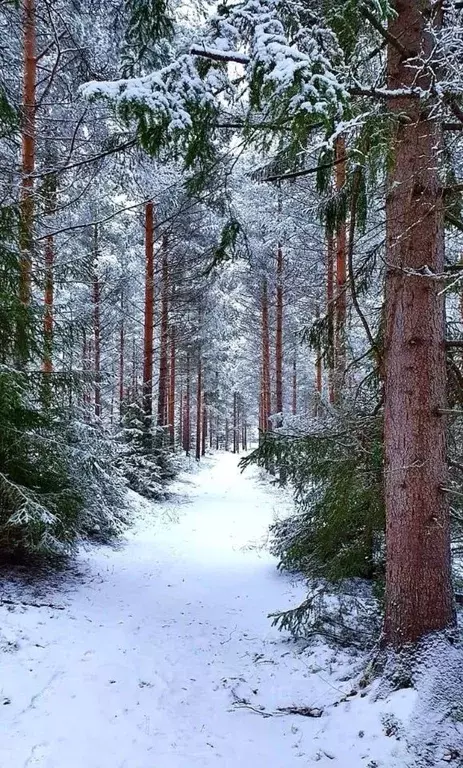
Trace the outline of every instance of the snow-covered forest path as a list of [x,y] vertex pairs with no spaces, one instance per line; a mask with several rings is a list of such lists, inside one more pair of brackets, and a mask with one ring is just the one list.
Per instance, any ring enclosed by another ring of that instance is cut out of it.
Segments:
[[[180,486],[187,499],[164,505],[142,505],[138,522],[120,549],[96,548],[83,556],[83,575],[70,592],[47,592],[47,601],[65,608],[1,606],[0,639],[2,643],[0,697],[0,766],[11,768],[191,768],[202,766],[289,768],[294,765],[367,766],[377,750],[385,758],[377,708],[358,697],[315,720],[292,715],[265,717],[237,703],[244,699],[271,712],[290,705],[328,707],[350,691],[351,683],[340,681],[347,668],[323,645],[310,654],[301,654],[268,622],[267,613],[293,605],[305,592],[276,570],[274,559],[263,550],[247,546],[263,538],[279,498],[251,472],[240,475],[235,456],[227,454],[214,459]],[[392,766],[395,739],[387,739],[387,761],[370,764]],[[350,707],[349,717],[340,718],[342,709]]]

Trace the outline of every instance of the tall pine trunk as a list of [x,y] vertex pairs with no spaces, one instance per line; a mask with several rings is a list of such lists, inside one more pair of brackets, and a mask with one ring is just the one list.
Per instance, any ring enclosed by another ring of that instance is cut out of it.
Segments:
[[175,326],[171,326],[170,333],[170,371],[169,394],[169,412],[168,417],[170,440],[171,444],[175,445],[175,414],[176,392],[176,331]]
[[293,365],[292,388],[292,414],[296,416],[297,410],[297,353],[295,348],[293,359]]
[[161,317],[160,340],[159,376],[158,395],[158,404],[157,423],[159,427],[164,427],[167,422],[168,367],[168,237],[164,232],[162,240],[162,276],[161,299]]
[[[387,562],[384,642],[396,648],[417,640],[428,633],[448,627],[454,623],[450,566],[449,507],[444,489],[447,481],[446,443],[446,422],[440,411],[446,406],[446,373],[444,327],[444,302],[440,282],[421,274],[412,274],[425,268],[440,275],[444,269],[444,237],[443,192],[438,170],[442,148],[438,111],[433,112],[431,101],[402,95],[388,101],[392,115],[399,115],[393,138],[393,160],[388,179],[385,365],[385,477]],[[410,54],[411,59],[421,51],[424,58],[432,57],[434,42],[427,19],[421,9],[432,4],[416,0],[397,0],[393,3],[397,15],[390,23],[390,32]],[[388,45],[388,89],[406,89],[412,85],[427,92],[432,84],[425,66],[417,71],[393,45]],[[441,23],[438,16],[433,20],[437,28]]]
[[198,359],[197,382],[197,390],[196,413],[196,459],[198,462],[201,458],[201,444],[202,410],[202,359],[200,353]]
[[[53,333],[54,311],[54,275],[55,247],[53,234],[48,234],[45,241],[45,280],[44,303],[44,355],[42,368],[45,373],[51,373],[53,369]],[[56,205],[56,176],[52,173],[46,180],[43,193],[45,198],[45,214],[49,215],[53,215]]]
[[20,296],[24,305],[28,305],[31,297],[31,277],[33,246],[34,190],[33,174],[35,167],[36,137],[35,112],[37,66],[36,51],[36,11],[35,0],[23,0],[23,52],[24,58],[23,91],[22,138],[22,161],[21,204],[21,263]]
[[153,323],[154,301],[154,211],[153,202],[148,202],[145,208],[145,287],[144,310],[144,332],[143,355],[143,407],[144,413],[147,418],[151,417],[152,413],[153,359],[153,342],[154,332]]
[[283,411],[283,276],[284,266],[283,249],[281,243],[279,243],[277,253],[276,290],[276,332],[275,355],[275,372],[276,394],[276,412],[282,415]]
[[124,306],[124,290],[122,287],[121,293],[120,306],[121,314],[119,335],[120,333],[119,346],[119,412],[121,417],[123,409],[125,396],[124,389],[124,377],[125,355],[125,329]]
[[[345,213],[337,224],[336,237],[336,310],[335,333],[335,399],[340,399],[344,379],[345,365],[345,339],[346,305],[347,267],[346,230]],[[340,136],[336,140],[335,146],[336,162],[336,191],[338,195],[343,193],[346,182],[346,149],[344,137]]]
[[207,396],[206,392],[203,392],[203,397],[202,420],[202,438],[201,455],[205,457],[206,451],[207,437],[208,423],[207,400]]
[[266,277],[264,278],[262,287],[261,306],[262,338],[262,370],[261,393],[261,415],[262,431],[265,433],[270,428],[271,400],[270,369],[270,351],[269,318],[268,285]]
[[186,454],[189,455],[191,443],[191,383],[190,360],[190,355],[188,352],[186,362],[186,374],[185,397],[183,423],[183,446]]
[[328,334],[328,340],[329,354],[330,358],[328,368],[328,393],[329,401],[332,405],[335,401],[334,374],[334,368],[333,364],[335,352],[335,324],[334,301],[334,237],[329,233],[327,240],[327,312]]
[[[315,369],[315,376],[316,394],[317,392],[315,407],[315,415],[317,415],[319,411],[320,402],[322,394],[323,386],[322,352],[321,343],[322,342],[318,341],[316,350]],[[320,317],[320,306],[317,301],[316,308],[316,315],[317,321]]]
[[93,271],[92,280],[93,310],[94,348],[94,406],[96,418],[100,418],[101,414],[101,286],[98,271],[98,228],[95,224],[93,234]]

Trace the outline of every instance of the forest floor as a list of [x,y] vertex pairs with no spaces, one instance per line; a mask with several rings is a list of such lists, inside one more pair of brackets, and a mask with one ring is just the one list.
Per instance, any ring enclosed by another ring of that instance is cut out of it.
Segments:
[[[136,523],[118,548],[96,547],[80,555],[75,571],[30,586],[18,577],[3,583],[0,600],[0,768],[209,768],[327,766],[346,768],[402,768],[409,765],[403,729],[416,704],[416,692],[408,688],[378,700],[371,691],[347,699],[366,660],[359,655],[334,651],[321,642],[305,649],[271,627],[267,613],[295,605],[306,595],[303,584],[277,572],[275,560],[262,546],[269,523],[286,502],[284,495],[261,480],[255,469],[240,475],[234,455],[226,454],[207,460],[197,474],[182,476],[170,501],[156,506],[131,493]],[[306,717],[281,711],[286,707],[319,708],[321,717]]]

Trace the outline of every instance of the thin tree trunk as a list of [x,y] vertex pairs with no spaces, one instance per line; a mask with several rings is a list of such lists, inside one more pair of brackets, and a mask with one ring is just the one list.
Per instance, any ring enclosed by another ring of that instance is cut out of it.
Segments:
[[154,302],[154,211],[153,202],[148,202],[145,208],[145,288],[144,311],[143,380],[143,407],[144,413],[147,418],[151,417],[152,413],[153,361],[153,347],[154,331],[153,324]]
[[29,305],[31,297],[31,277],[33,246],[34,190],[33,174],[35,167],[36,137],[35,111],[37,61],[36,56],[36,11],[35,0],[23,0],[23,37],[24,59],[23,90],[22,156],[21,209],[21,262],[20,295],[23,304]]
[[122,288],[121,294],[120,311],[121,309],[120,329],[119,352],[119,412],[122,416],[124,401],[124,374],[125,352],[125,332],[124,309],[124,291]]
[[176,390],[176,331],[175,326],[171,326],[170,337],[170,375],[169,398],[169,414],[168,419],[171,445],[175,445],[175,412]]
[[297,410],[297,352],[295,348],[294,352],[293,363],[292,391],[292,414],[296,416]]
[[[442,274],[444,267],[444,227],[442,186],[439,175],[442,141],[439,119],[435,117],[431,102],[402,95],[388,101],[392,115],[401,114],[395,125],[392,166],[388,177],[387,219],[386,327],[385,342],[385,484],[387,561],[384,642],[396,648],[417,640],[428,633],[454,625],[450,561],[449,507],[444,488],[447,484],[446,423],[440,412],[446,405],[446,372],[444,330],[444,300],[439,281],[411,274],[425,265],[433,273]],[[420,10],[417,0],[398,0],[393,4],[397,15],[390,23],[390,32],[410,53],[422,51],[423,58],[431,58],[435,42],[429,30],[429,20]],[[417,71],[393,45],[388,46],[388,88],[401,90],[413,86],[429,92],[432,79],[424,67]]]
[[238,437],[237,433],[238,425],[238,396],[236,391],[233,396],[233,453],[237,454],[238,450]]
[[138,380],[137,361],[136,346],[135,337],[132,340],[132,399],[135,403],[138,397]]
[[270,348],[269,325],[268,283],[266,278],[264,278],[262,289],[261,307],[262,321],[262,381],[261,388],[262,410],[262,432],[267,432],[270,428],[271,400],[270,371]]
[[[42,367],[44,373],[51,373],[53,370],[53,330],[54,308],[54,263],[55,257],[54,236],[50,234],[46,236],[45,245],[45,281],[44,304],[44,355]],[[44,214],[50,216],[55,212],[56,204],[57,183],[55,174],[51,174],[45,181],[43,192],[44,200]],[[50,162],[53,156],[51,152]]]
[[186,363],[186,381],[185,402],[183,424],[183,446],[186,454],[190,455],[191,437],[191,384],[190,361],[190,356],[188,352]]
[[207,400],[207,396],[206,392],[203,392],[203,397],[202,420],[202,443],[201,452],[202,456],[205,456],[206,452],[207,435],[208,423]]
[[282,245],[279,242],[277,254],[277,266],[276,307],[276,333],[275,356],[276,406],[276,413],[283,414],[283,282],[284,262]]
[[84,407],[88,405],[90,401],[88,391],[88,386],[87,375],[89,366],[88,363],[88,346],[86,332],[84,327],[83,331],[82,348],[82,368],[84,384],[83,395],[83,401]]
[[101,320],[100,316],[101,312],[101,288],[98,273],[98,228],[95,224],[93,234],[93,247],[94,251],[93,274],[93,318],[94,340],[94,374],[95,378],[94,389],[94,398],[95,414],[96,418],[101,418]]
[[225,451],[228,451],[229,447],[229,420],[227,416],[225,423]]
[[158,392],[158,407],[157,422],[159,427],[165,427],[167,420],[167,404],[168,382],[168,237],[164,232],[162,240],[162,277],[161,300],[161,313],[160,346],[159,379]]
[[181,378],[178,406],[178,441],[179,445],[183,447],[184,443],[183,430],[183,423],[184,401],[183,385],[183,381]]
[[201,456],[201,437],[202,415],[202,363],[201,354],[199,354],[198,362],[197,381],[197,396],[196,419],[196,460],[200,462]]
[[[335,356],[335,397],[339,401],[344,381],[345,363],[345,333],[346,313],[347,259],[346,236],[346,221],[345,217],[338,223],[336,235],[336,291]],[[342,193],[346,183],[346,148],[344,136],[338,136],[335,143],[336,165],[336,190],[338,194]]]
[[328,393],[329,401],[332,405],[335,401],[334,377],[333,362],[335,353],[334,324],[335,326],[334,315],[334,241],[332,235],[328,235],[327,242],[327,310],[328,332],[328,341],[330,361],[328,368]]

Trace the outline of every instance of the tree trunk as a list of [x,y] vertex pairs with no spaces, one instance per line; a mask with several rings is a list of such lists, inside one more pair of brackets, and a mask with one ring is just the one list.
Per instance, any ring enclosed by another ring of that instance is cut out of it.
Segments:
[[153,338],[154,334],[153,323],[154,299],[154,213],[153,202],[148,202],[145,208],[145,288],[144,311],[144,341],[143,364],[143,407],[144,413],[147,418],[151,417],[152,413],[153,360]]
[[229,447],[229,420],[227,416],[225,423],[225,451],[228,451]]
[[282,415],[283,411],[283,274],[284,266],[283,251],[281,243],[279,243],[277,253],[277,266],[276,309],[276,333],[275,356],[276,406],[276,412]]
[[138,398],[138,375],[137,364],[136,343],[134,337],[132,340],[132,401],[135,402]]
[[270,372],[270,348],[269,325],[268,288],[267,280],[264,279],[262,289],[261,307],[262,315],[262,372],[261,395],[262,407],[262,430],[264,433],[270,429],[271,399]]
[[175,445],[175,412],[176,390],[176,333],[175,326],[172,325],[170,335],[170,375],[169,398],[169,414],[168,419],[171,445]]
[[233,398],[233,453],[239,453],[239,414],[238,407],[239,409],[238,400],[238,394],[239,393],[235,392]]
[[191,385],[190,362],[190,355],[187,353],[186,368],[186,381],[185,402],[183,422],[183,445],[186,455],[189,455],[191,443]]
[[201,456],[201,437],[202,415],[202,364],[201,353],[198,360],[197,385],[196,430],[196,460],[200,462]]
[[[402,96],[389,100],[390,113],[402,116],[395,126],[393,163],[388,177],[385,366],[385,479],[387,563],[384,638],[386,644],[397,648],[454,623],[450,567],[449,508],[444,488],[447,482],[446,441],[446,422],[440,411],[446,404],[446,373],[444,331],[444,301],[440,281],[409,274],[424,267],[440,275],[444,269],[444,236],[443,197],[438,168],[442,151],[441,130],[430,101]],[[435,40],[429,30],[429,21],[419,9],[426,4],[411,0],[397,0],[394,4],[397,15],[390,24],[390,32],[410,53],[422,51],[423,58],[431,58]],[[403,89],[412,86],[428,91],[432,82],[425,66],[419,70],[409,65],[393,45],[388,46],[388,89]]]
[[[316,391],[318,396],[315,409],[315,414],[317,414],[323,389],[323,381],[322,358],[322,353],[321,344],[319,343],[317,344],[315,365],[316,371]],[[320,314],[320,307],[318,301],[316,307],[316,317],[318,321]]]
[[100,305],[101,301],[101,288],[98,273],[98,228],[95,224],[93,235],[94,260],[93,263],[93,318],[94,340],[94,395],[95,417],[100,419],[101,413],[101,322],[100,315],[101,309]]
[[329,360],[328,373],[328,393],[329,401],[332,405],[335,401],[334,377],[333,364],[335,350],[334,327],[334,241],[332,235],[328,235],[327,242],[327,311],[328,333]]
[[[346,238],[346,221],[345,217],[338,223],[336,235],[336,296],[335,351],[335,397],[339,401],[344,380],[345,364],[345,338],[347,273],[346,268],[347,259]],[[344,137],[340,136],[336,140],[335,146],[336,162],[336,190],[338,194],[342,193],[346,183],[346,149]]]
[[[42,367],[44,373],[51,373],[53,370],[53,328],[54,306],[54,262],[55,258],[54,245],[54,236],[50,234],[46,236],[45,245],[45,280],[44,303],[44,355]],[[44,206],[44,213],[49,216],[53,215],[56,208],[56,204],[57,182],[55,174],[51,174],[45,181],[43,188]],[[50,153],[50,163],[54,158],[53,153]]]
[[292,391],[292,414],[296,416],[297,410],[297,352],[295,348],[294,352],[293,363]]
[[162,240],[162,277],[161,302],[160,352],[159,373],[157,423],[159,427],[164,427],[167,422],[167,403],[168,381],[168,238],[164,232]]
[[125,335],[124,308],[124,292],[122,288],[121,295],[121,300],[120,307],[121,311],[120,328],[119,357],[119,413],[122,415],[124,400],[124,381]]
[[207,394],[203,391],[203,397],[202,420],[202,440],[201,455],[205,456],[206,452],[207,432],[208,425],[207,402]]
[[23,89],[22,155],[21,210],[21,262],[20,297],[24,305],[29,305],[31,297],[31,277],[33,246],[34,189],[33,175],[35,167],[36,134],[35,117],[36,107],[35,103],[37,62],[36,57],[36,13],[35,0],[23,0],[23,38],[24,60]]

